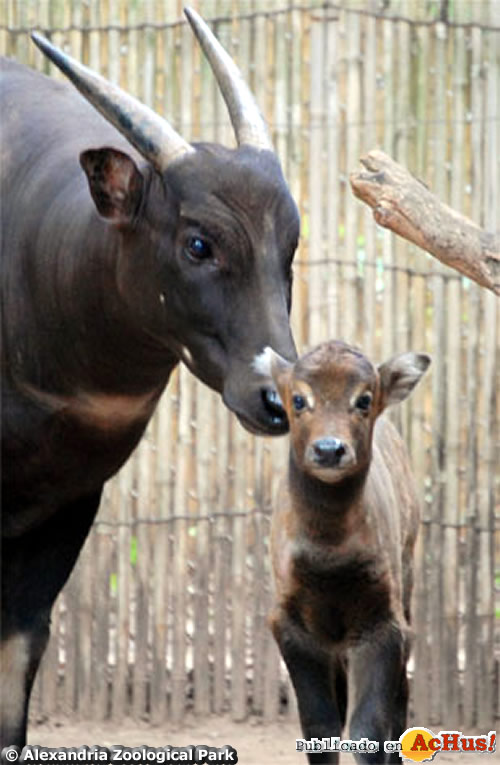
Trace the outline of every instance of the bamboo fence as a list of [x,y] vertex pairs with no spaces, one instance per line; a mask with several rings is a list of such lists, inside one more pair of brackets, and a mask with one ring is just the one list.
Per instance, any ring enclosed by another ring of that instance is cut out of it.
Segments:
[[[422,500],[412,659],[412,720],[419,725],[473,726],[491,730],[500,709],[499,656],[500,649],[498,485],[498,303],[493,295],[373,223],[371,213],[352,196],[347,179],[362,153],[379,146],[421,178],[443,199],[487,229],[500,226],[500,1],[446,3],[390,0],[381,12],[379,3],[202,0],[193,2],[240,65],[265,114],[302,219],[302,236],[295,262],[293,329],[300,350],[333,336],[357,343],[379,362],[399,350],[426,350],[433,355],[432,371],[413,397],[394,416],[408,444]],[[199,715],[229,713],[237,721],[253,713],[268,722],[297,714],[292,693],[265,620],[271,597],[268,553],[269,521],[277,486],[285,473],[287,441],[250,437],[214,395],[182,368],[175,373],[141,444],[118,476],[108,484],[98,518],[72,577],[53,610],[52,636],[36,685],[31,708],[32,718],[124,719],[181,722],[188,709]],[[163,114],[189,140],[212,140],[234,145],[229,120],[210,71],[183,19],[180,1],[69,0],[4,0],[0,5],[0,51],[56,77],[61,77],[29,41],[27,30],[38,26],[56,43]]]

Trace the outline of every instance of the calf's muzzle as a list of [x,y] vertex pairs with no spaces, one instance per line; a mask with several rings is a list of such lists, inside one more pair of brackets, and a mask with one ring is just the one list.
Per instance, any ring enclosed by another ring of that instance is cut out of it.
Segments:
[[347,449],[344,443],[339,439],[331,437],[326,437],[315,441],[312,445],[312,454],[315,462],[321,466],[328,467],[334,467],[340,464],[342,457],[346,454]]

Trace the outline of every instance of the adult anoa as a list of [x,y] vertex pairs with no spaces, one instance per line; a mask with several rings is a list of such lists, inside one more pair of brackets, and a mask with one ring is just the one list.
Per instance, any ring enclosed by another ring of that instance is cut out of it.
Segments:
[[211,144],[189,145],[166,121],[119,89],[73,60],[37,34],[32,38],[81,92],[10,61],[1,63],[2,156],[0,185],[2,192],[2,490],[3,494],[0,728],[1,745],[24,744],[29,694],[48,637],[51,606],[72,569],[97,511],[103,484],[119,469],[137,444],[171,374],[181,359],[201,381],[222,394],[224,402],[250,431],[280,435],[288,424],[271,382],[251,370],[251,360],[269,343],[289,359],[296,356],[289,325],[291,266],[299,231],[298,216],[260,113],[237,68],[196,12],[187,11],[188,18],[212,67],[230,112],[238,144],[234,150]]

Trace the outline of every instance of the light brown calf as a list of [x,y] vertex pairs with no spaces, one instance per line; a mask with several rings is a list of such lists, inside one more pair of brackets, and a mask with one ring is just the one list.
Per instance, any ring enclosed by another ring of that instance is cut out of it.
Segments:
[[[339,341],[324,343],[292,365],[267,348],[259,362],[271,372],[289,418],[291,438],[288,481],[272,521],[272,553],[277,602],[270,622],[296,691],[304,739],[341,736],[347,713],[347,689],[352,690],[351,740],[367,739],[379,742],[379,753],[357,755],[360,763],[397,762],[400,756],[384,754],[384,740],[397,740],[405,728],[408,692],[406,666],[409,650],[409,631],[413,549],[419,521],[418,505],[404,444],[391,422],[378,415],[388,406],[406,398],[430,364],[429,356],[405,352],[376,368],[362,353]],[[307,751],[311,763],[338,762],[337,752]]]

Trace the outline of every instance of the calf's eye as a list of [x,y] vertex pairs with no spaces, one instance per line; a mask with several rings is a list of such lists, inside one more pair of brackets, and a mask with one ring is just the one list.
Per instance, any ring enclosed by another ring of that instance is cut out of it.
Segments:
[[190,236],[186,242],[185,250],[188,256],[192,259],[199,262],[210,258],[212,254],[210,244],[200,237],[198,236]]
[[364,393],[357,398],[355,402],[355,407],[362,411],[368,411],[371,405],[372,397],[370,393]]
[[306,400],[303,395],[298,394],[294,394],[292,399],[293,407],[296,412],[300,412],[306,408]]

